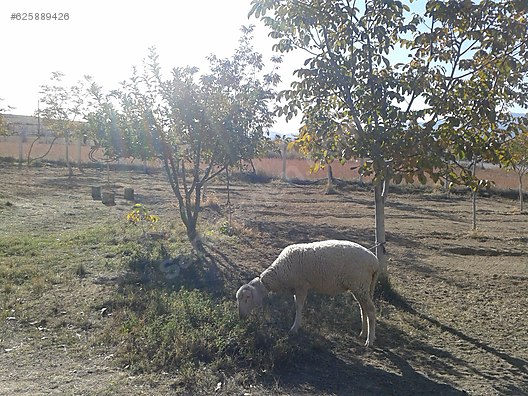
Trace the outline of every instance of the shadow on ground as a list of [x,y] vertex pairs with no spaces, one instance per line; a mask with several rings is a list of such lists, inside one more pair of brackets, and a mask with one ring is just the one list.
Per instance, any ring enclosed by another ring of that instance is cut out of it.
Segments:
[[[300,357],[298,361],[289,367],[281,367],[273,372],[273,378],[276,384],[280,389],[292,395],[303,394],[335,395],[339,396],[360,395],[463,395],[468,394],[448,384],[435,381],[414,369],[404,357],[390,349],[378,348],[367,350],[357,343],[353,344],[346,355],[340,356],[334,353],[330,340],[316,340],[315,344],[320,346],[308,355]],[[295,342],[309,346],[314,344],[314,339],[321,336],[313,334],[303,333]],[[391,370],[370,364],[370,357],[383,361],[385,365],[391,366]]]

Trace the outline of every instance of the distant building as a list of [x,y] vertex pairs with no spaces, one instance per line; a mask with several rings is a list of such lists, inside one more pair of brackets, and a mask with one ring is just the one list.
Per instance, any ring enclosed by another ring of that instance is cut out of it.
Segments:
[[27,137],[40,135],[46,138],[53,136],[53,132],[44,126],[41,119],[40,125],[37,117],[33,116],[6,114],[2,114],[2,118],[7,130],[7,135],[14,135],[21,136],[25,140]]

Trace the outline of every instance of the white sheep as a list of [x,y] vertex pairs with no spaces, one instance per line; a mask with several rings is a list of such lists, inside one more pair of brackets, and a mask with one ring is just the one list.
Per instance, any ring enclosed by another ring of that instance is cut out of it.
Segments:
[[376,323],[375,308],[372,299],[380,267],[376,256],[370,251],[359,244],[347,241],[329,240],[325,241],[291,245],[285,248],[274,262],[262,274],[243,286],[237,291],[236,295],[240,317],[244,318],[256,307],[262,306],[262,300],[270,291],[277,292],[293,292],[296,309],[295,321],[289,332],[296,333],[301,326],[302,322],[302,311],[308,291],[312,289],[323,294],[335,295],[349,289],[360,306],[362,329],[359,337],[367,336],[365,346],[372,346],[375,339],[375,327]]

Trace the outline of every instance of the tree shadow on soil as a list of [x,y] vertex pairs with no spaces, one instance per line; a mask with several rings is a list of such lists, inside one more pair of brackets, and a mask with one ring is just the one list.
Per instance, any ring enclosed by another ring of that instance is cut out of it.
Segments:
[[416,218],[437,219],[442,219],[456,224],[459,223],[467,223],[466,219],[461,217],[460,215],[453,211],[450,211],[445,208],[423,207],[419,207],[415,205],[401,202],[394,202],[389,200],[386,207],[396,209],[404,213],[407,218],[411,218],[412,217]]
[[[332,297],[329,306],[328,296],[309,295],[306,314],[307,328],[294,337],[290,337],[288,341],[300,355],[288,359],[286,363],[277,365],[270,375],[281,390],[293,394],[375,395],[466,395],[465,391],[443,382],[446,374],[451,378],[467,377],[468,372],[490,382],[496,379],[491,373],[481,372],[479,368],[470,366],[468,362],[456,356],[445,348],[439,348],[406,334],[397,326],[392,325],[381,318],[378,328],[377,347],[366,349],[348,333],[356,331],[360,326],[359,318],[344,314],[342,319],[336,320],[336,311],[344,312],[350,307],[351,297]],[[383,297],[399,310],[409,313],[415,319],[422,320],[508,363],[515,368],[510,372],[525,378],[527,362],[504,353],[460,331],[418,311],[402,296],[394,292]],[[283,327],[287,331],[288,320],[293,317],[291,298],[273,297],[270,303],[274,306],[269,314],[272,320],[268,325]],[[516,383],[494,383],[496,390],[513,394],[522,394],[527,390]],[[316,317],[313,312],[318,312]]]
[[[415,370],[406,359],[395,352],[385,349],[365,350],[363,346],[356,344],[351,346],[347,355],[342,357],[335,354],[332,350],[332,343],[322,337],[312,333],[301,332],[298,339],[292,342],[301,344],[305,348],[315,343],[318,347],[314,350],[301,356],[292,364],[287,367],[280,366],[273,371],[273,381],[283,390],[297,394],[299,390],[303,390],[302,394],[330,394],[340,396],[353,395],[465,395],[466,393],[448,384],[441,383],[429,378]],[[383,360],[391,368],[379,367],[366,363],[373,354],[377,361]]]
[[[528,382],[528,361],[510,355],[506,353],[502,352],[474,337],[470,336],[459,330],[417,310],[402,296],[392,289],[383,297],[395,307],[414,316],[414,317],[424,321],[438,328],[443,332],[450,334],[458,339],[470,344],[474,348],[479,349],[491,355],[497,359],[506,362],[512,366],[512,373],[519,378],[525,378]],[[476,368],[468,366],[467,362],[450,355],[450,360],[460,366],[470,370],[480,376],[492,381],[496,378],[482,372]],[[506,386],[509,392],[513,394],[524,394],[526,387],[524,389],[512,384],[496,384],[496,388]],[[437,359],[448,352],[440,350],[432,351],[426,352]],[[424,344],[418,349],[422,351],[428,347]],[[390,337],[394,336],[394,332],[390,332]],[[445,371],[444,367],[441,371]],[[440,279],[445,279],[443,278],[439,276]]]
[[367,247],[374,244],[374,234],[371,228],[353,228],[341,226],[334,226],[323,224],[312,224],[308,227],[292,227],[295,225],[290,222],[278,221],[258,221],[256,227],[259,231],[267,233],[273,237],[270,243],[275,246],[285,247],[289,244],[311,242],[319,240],[329,239],[348,240],[357,242]]
[[[528,361],[511,356],[494,348],[475,338],[470,336],[451,326],[442,323],[438,320],[420,312],[402,296],[393,289],[391,289],[388,294],[383,297],[397,308],[427,322],[443,331],[448,333],[470,344],[476,348],[480,349],[508,363],[521,373],[528,375]],[[472,286],[464,282],[463,278],[454,280],[441,274],[436,270],[420,262],[419,258],[414,254],[410,253],[405,259],[411,263],[412,270],[426,275],[450,284],[462,290]]]

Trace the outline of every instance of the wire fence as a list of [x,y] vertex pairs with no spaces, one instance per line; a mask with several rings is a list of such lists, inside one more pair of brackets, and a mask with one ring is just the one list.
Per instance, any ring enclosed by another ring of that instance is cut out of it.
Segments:
[[[0,156],[24,164],[40,161],[66,162],[66,154],[72,166],[84,166],[95,163],[89,158],[93,147],[89,141],[76,140],[70,143],[67,149],[64,139],[55,139],[51,137],[40,137],[37,141],[35,136],[21,136],[0,136]],[[306,180],[313,180],[327,177],[325,169],[315,173],[309,172],[313,162],[305,158],[288,155],[284,157],[273,155],[268,157],[256,159],[252,162],[257,174],[280,178]],[[359,177],[357,169],[350,169],[358,165],[352,160],[347,166],[334,166],[334,177],[346,180],[353,180]],[[143,162],[141,160],[124,158],[110,163],[116,165],[134,165],[152,169],[161,169],[162,163],[158,160],[151,160]],[[109,161],[104,156],[104,152],[101,148],[91,157],[103,164]]]
[[[51,136],[45,136],[38,139],[33,135],[21,135],[0,136],[0,158],[6,158],[24,164],[37,161],[50,161],[66,163],[66,151],[70,162],[73,166],[85,166],[94,164],[89,155],[92,147],[89,141],[77,140],[70,143],[67,150],[64,139],[55,139]],[[282,154],[263,158],[255,159],[253,163],[256,173],[260,175],[291,180],[315,180],[327,178],[327,169],[321,169],[317,172],[310,172],[313,162],[308,159],[290,155]],[[516,173],[499,167],[485,164],[476,171],[479,178],[493,180],[498,189],[517,189],[519,185],[519,178]],[[333,178],[349,181],[359,180],[358,168],[360,161],[352,160],[342,165],[336,162],[332,166]],[[120,159],[110,164],[114,166],[132,166],[145,169],[161,169],[162,163],[158,160],[141,161],[136,159]],[[107,160],[104,156],[103,150],[99,149],[92,157],[106,165]],[[523,177],[523,184],[528,186],[528,174]],[[427,183],[433,185],[432,180]]]

